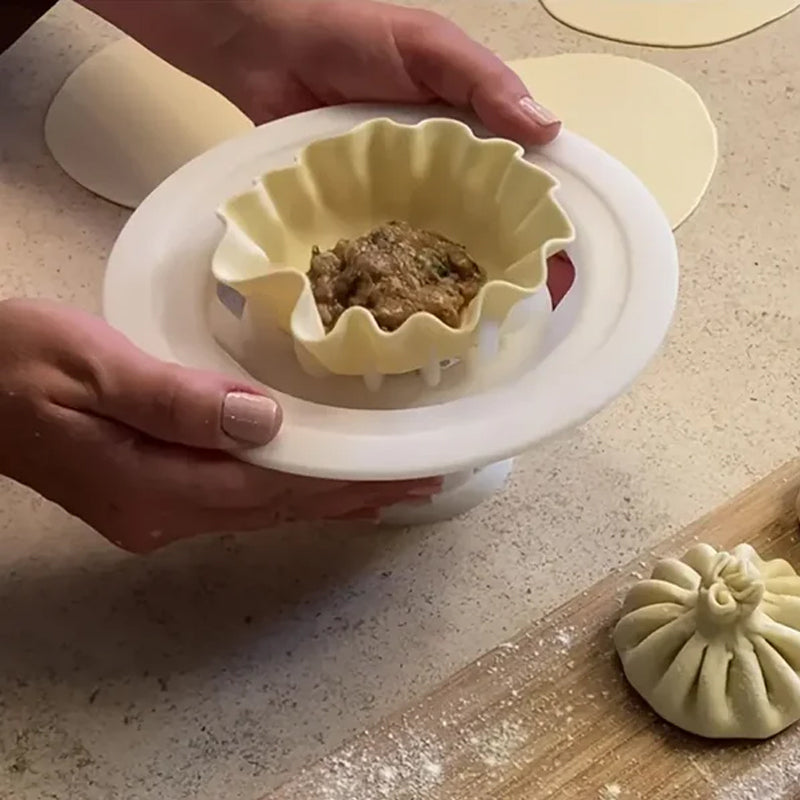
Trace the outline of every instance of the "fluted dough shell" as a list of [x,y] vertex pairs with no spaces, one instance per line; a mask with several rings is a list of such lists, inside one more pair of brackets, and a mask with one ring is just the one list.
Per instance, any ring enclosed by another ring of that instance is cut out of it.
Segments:
[[[212,272],[217,281],[246,296],[252,313],[270,315],[292,338],[301,363],[341,375],[397,374],[420,369],[431,362],[463,357],[477,343],[480,326],[487,322],[500,325],[517,303],[546,288],[547,259],[575,237],[572,225],[554,196],[558,183],[551,175],[524,160],[522,148],[506,140],[477,138],[465,124],[449,119],[430,119],[417,125],[405,125],[378,118],[335,138],[315,142],[301,150],[295,165],[260,176],[251,190],[227,201],[219,211],[226,231],[213,257]],[[465,246],[472,257],[488,271],[488,281],[466,309],[461,327],[452,329],[429,313],[415,313],[394,332],[381,331],[370,312],[360,306],[347,309],[330,332],[325,331],[306,276],[313,244],[327,250],[341,238],[354,238],[394,218],[435,231]]]
[[718,552],[708,544],[694,546],[680,559],[664,559],[656,567],[650,579],[640,581],[629,592],[613,636],[628,681],[661,717],[687,731],[710,738],[744,738],[761,739],[771,737],[800,719],[800,577],[785,560],[763,561],[749,544],[738,545],[732,552]]

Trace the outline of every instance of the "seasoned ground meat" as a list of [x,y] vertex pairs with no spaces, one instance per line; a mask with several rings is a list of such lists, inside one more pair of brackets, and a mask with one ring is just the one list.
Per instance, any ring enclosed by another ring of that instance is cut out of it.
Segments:
[[325,329],[330,332],[343,312],[353,306],[363,306],[369,310],[384,331],[395,331],[414,313],[427,311],[455,329],[460,325],[463,311],[478,293],[487,280],[485,271],[470,258],[464,247],[435,233],[414,228],[404,222],[389,222],[354,240],[340,240],[332,250],[322,252],[314,247],[308,276]]

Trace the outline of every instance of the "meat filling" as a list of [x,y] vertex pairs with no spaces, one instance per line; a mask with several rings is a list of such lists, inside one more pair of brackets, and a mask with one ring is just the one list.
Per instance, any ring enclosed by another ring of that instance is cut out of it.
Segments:
[[412,315],[419,312],[429,312],[451,327],[460,327],[463,312],[487,281],[486,272],[471,259],[463,246],[435,233],[415,228],[404,222],[389,222],[354,240],[340,240],[332,250],[324,251],[314,247],[308,277],[326,331],[330,331],[344,312],[352,306],[363,306],[373,314],[380,328],[388,332],[396,330]]

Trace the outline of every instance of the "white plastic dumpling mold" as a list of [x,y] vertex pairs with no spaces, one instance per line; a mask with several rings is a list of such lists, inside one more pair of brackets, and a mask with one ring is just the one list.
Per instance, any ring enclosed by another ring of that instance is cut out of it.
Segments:
[[[345,135],[364,122],[388,117],[402,125],[415,125],[431,117],[453,117],[474,127],[477,137],[490,135],[467,114],[442,107],[367,106],[363,104],[323,109],[269,123],[217,147],[183,167],[156,189],[132,215],[114,246],[105,275],[103,308],[106,319],[145,351],[162,360],[229,375],[237,381],[255,383],[273,394],[285,412],[281,434],[267,446],[234,449],[235,455],[251,463],[290,473],[337,480],[400,480],[437,475],[463,475],[468,481],[457,486],[466,504],[485,496],[502,482],[501,463],[586,421],[629,387],[662,344],[676,304],[679,269],[675,242],[668,222],[655,199],[627,169],[588,142],[566,130],[552,144],[531,150],[525,157],[559,181],[558,198],[578,234],[566,250],[575,268],[575,283],[558,307],[551,311],[548,291],[538,290],[522,304],[530,304],[532,327],[509,333],[492,362],[468,374],[465,359],[442,371],[440,385],[429,389],[414,372],[392,376],[377,393],[368,390],[361,379],[335,375],[324,381],[306,375],[296,359],[291,340],[270,320],[248,337],[249,299],[240,319],[218,300],[210,265],[224,230],[217,213],[227,200],[249,190],[254,177],[290,167],[307,145]],[[468,475],[475,468],[486,481],[477,488]]]
[[749,544],[739,545],[730,552],[719,552],[708,544],[698,544],[680,559],[668,558],[658,563],[650,579],[641,581],[629,591],[614,637],[626,676],[633,687],[659,715],[684,730],[710,738],[769,738],[800,719],[800,578],[790,564],[780,559],[763,561]]
[[[575,238],[573,227],[554,195],[559,183],[545,171],[524,160],[522,148],[506,140],[477,138],[467,125],[452,119],[431,119],[411,126],[383,118],[363,123],[346,134],[313,142],[300,151],[295,165],[261,175],[250,190],[225,202],[218,211],[226,229],[213,257],[212,269],[215,280],[244,298],[251,318],[268,317],[292,338],[297,359],[308,374],[361,376],[371,390],[380,388],[383,377],[419,371],[427,386],[439,384],[442,367],[456,361],[481,362],[495,354],[503,335],[525,323],[530,312],[523,301],[546,289],[547,259]],[[360,236],[378,225],[394,219],[437,232],[464,245],[471,256],[487,270],[489,280],[465,310],[460,328],[451,328],[430,313],[416,313],[395,331],[383,331],[367,308],[355,306],[345,311],[330,331],[326,332],[307,277],[312,247],[330,248],[340,239]]]

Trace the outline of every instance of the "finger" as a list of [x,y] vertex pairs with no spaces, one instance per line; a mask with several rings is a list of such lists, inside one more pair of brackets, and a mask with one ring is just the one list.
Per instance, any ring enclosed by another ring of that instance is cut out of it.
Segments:
[[364,506],[365,500],[357,500],[353,498],[338,497],[314,504],[313,508],[308,505],[292,507],[283,506],[272,509],[263,508],[229,511],[214,510],[203,516],[203,531],[211,531],[219,533],[265,531],[277,525],[300,522],[319,522],[335,520],[373,519],[379,518],[381,506],[370,505]]
[[353,507],[352,500],[379,498],[383,502],[392,502],[395,498],[428,497],[440,491],[442,483],[439,478],[391,482],[358,482],[305,477],[278,472],[247,464],[219,451],[192,449],[151,439],[136,442],[139,480],[146,487],[155,492],[168,492],[188,508],[235,510],[257,510],[276,506],[291,507],[298,518],[319,518],[321,505],[332,497],[343,497]]
[[524,145],[544,144],[553,140],[560,130],[561,124],[557,116],[536,102],[520,78],[493,53],[473,40],[457,26],[437,15],[419,11],[414,11],[401,16],[395,34],[397,44],[412,79],[452,105],[470,108],[493,133],[516,140]]
[[70,441],[64,444],[69,448],[79,447],[83,457],[74,470],[43,489],[46,495],[94,526],[115,545],[133,553],[147,553],[183,538],[210,532],[264,530],[284,521],[313,520],[350,515],[392,504],[402,498],[430,496],[442,487],[439,479],[392,482],[350,482],[298,477],[257,468],[215,451],[198,450],[148,439],[144,440],[128,428],[89,414],[54,406],[53,414],[69,419]]
[[[260,505],[254,507],[204,508],[196,504],[166,502],[171,512],[162,524],[141,524],[124,535],[108,536],[119,547],[137,554],[146,554],[178,541],[204,534],[219,533],[265,531],[284,523],[339,520],[378,520],[381,509],[409,499],[408,488],[390,488],[385,484],[372,486],[368,492],[363,484],[338,485],[336,481],[312,481],[308,483],[326,487],[320,494],[287,501],[276,499],[269,501],[263,499]],[[419,498],[422,493],[428,494],[436,488],[434,483],[413,482],[412,497]]]
[[179,502],[189,507],[204,509],[246,509],[263,508],[302,491],[309,497],[345,488],[350,485],[348,481],[307,478],[280,473],[245,463],[224,452],[194,448],[148,438],[137,441],[140,481],[143,486],[154,491],[167,492]]
[[414,486],[410,496],[407,488],[389,488],[385,486],[375,486],[368,489],[363,485],[354,484],[311,496],[299,496],[269,505],[263,504],[257,508],[213,509],[202,515],[205,526],[214,523],[216,532],[263,530],[280,523],[303,521],[307,522],[346,518],[351,519],[374,518],[382,508],[419,497],[422,491],[430,493],[431,487],[421,490],[418,485]]
[[65,366],[84,388],[86,401],[82,409],[118,421],[158,439],[201,448],[223,448],[235,443],[266,444],[274,438],[282,422],[281,409],[275,401],[256,388],[226,376],[164,363],[137,349],[130,341],[98,319],[85,316],[71,333],[80,340],[72,351],[81,354]]
[[572,286],[575,278],[575,270],[570,258],[564,250],[548,258],[548,276],[547,285],[551,295],[553,308],[558,306]]
[[167,364],[154,360],[147,364],[136,352],[126,361],[119,361],[109,370],[102,390],[100,412],[160,440],[201,448],[223,448],[242,443],[262,445],[271,441],[277,434],[282,422],[282,412],[276,401],[266,395],[223,376]]
[[398,499],[396,498],[387,502],[381,502],[372,507],[361,508],[344,514],[328,517],[330,519],[334,521],[341,520],[369,520],[376,521],[380,520],[381,512],[385,509],[395,505],[401,504],[409,506],[427,506],[431,504],[434,494],[425,496],[415,495]]
[[418,502],[423,499],[429,503],[431,495],[427,489],[424,499],[420,490],[414,490],[411,494],[402,490],[387,490],[384,486],[368,493],[361,487],[357,486],[341,490],[319,499],[312,512],[307,505],[293,510],[291,517],[308,521],[315,520],[348,519],[372,519],[378,517],[381,509],[404,503]]
[[172,529],[167,536],[160,537],[156,540],[144,541],[147,537],[139,537],[141,545],[150,549],[155,549],[179,540],[209,533],[239,533],[261,531],[267,531],[279,525],[300,522],[314,522],[347,517],[352,514],[364,515],[365,509],[353,509],[347,503],[340,503],[316,505],[315,510],[304,507],[293,509],[284,506],[264,507],[249,509],[218,509],[204,510],[200,515],[195,512],[194,519],[186,519],[179,525]]
[[[354,510],[372,507],[383,507],[403,502],[430,502],[431,498],[441,490],[441,482],[437,480],[413,481],[393,483],[369,483],[359,482],[344,484],[332,481],[311,481],[307,479],[298,479],[298,484],[283,491],[274,501],[284,508],[283,517],[307,520],[321,519]],[[239,509],[251,508],[255,510],[265,505],[263,492],[253,506],[238,505]]]
[[380,520],[381,510],[380,508],[372,508],[370,509],[363,509],[338,516],[329,518],[330,522],[351,521],[366,521],[377,522]]

